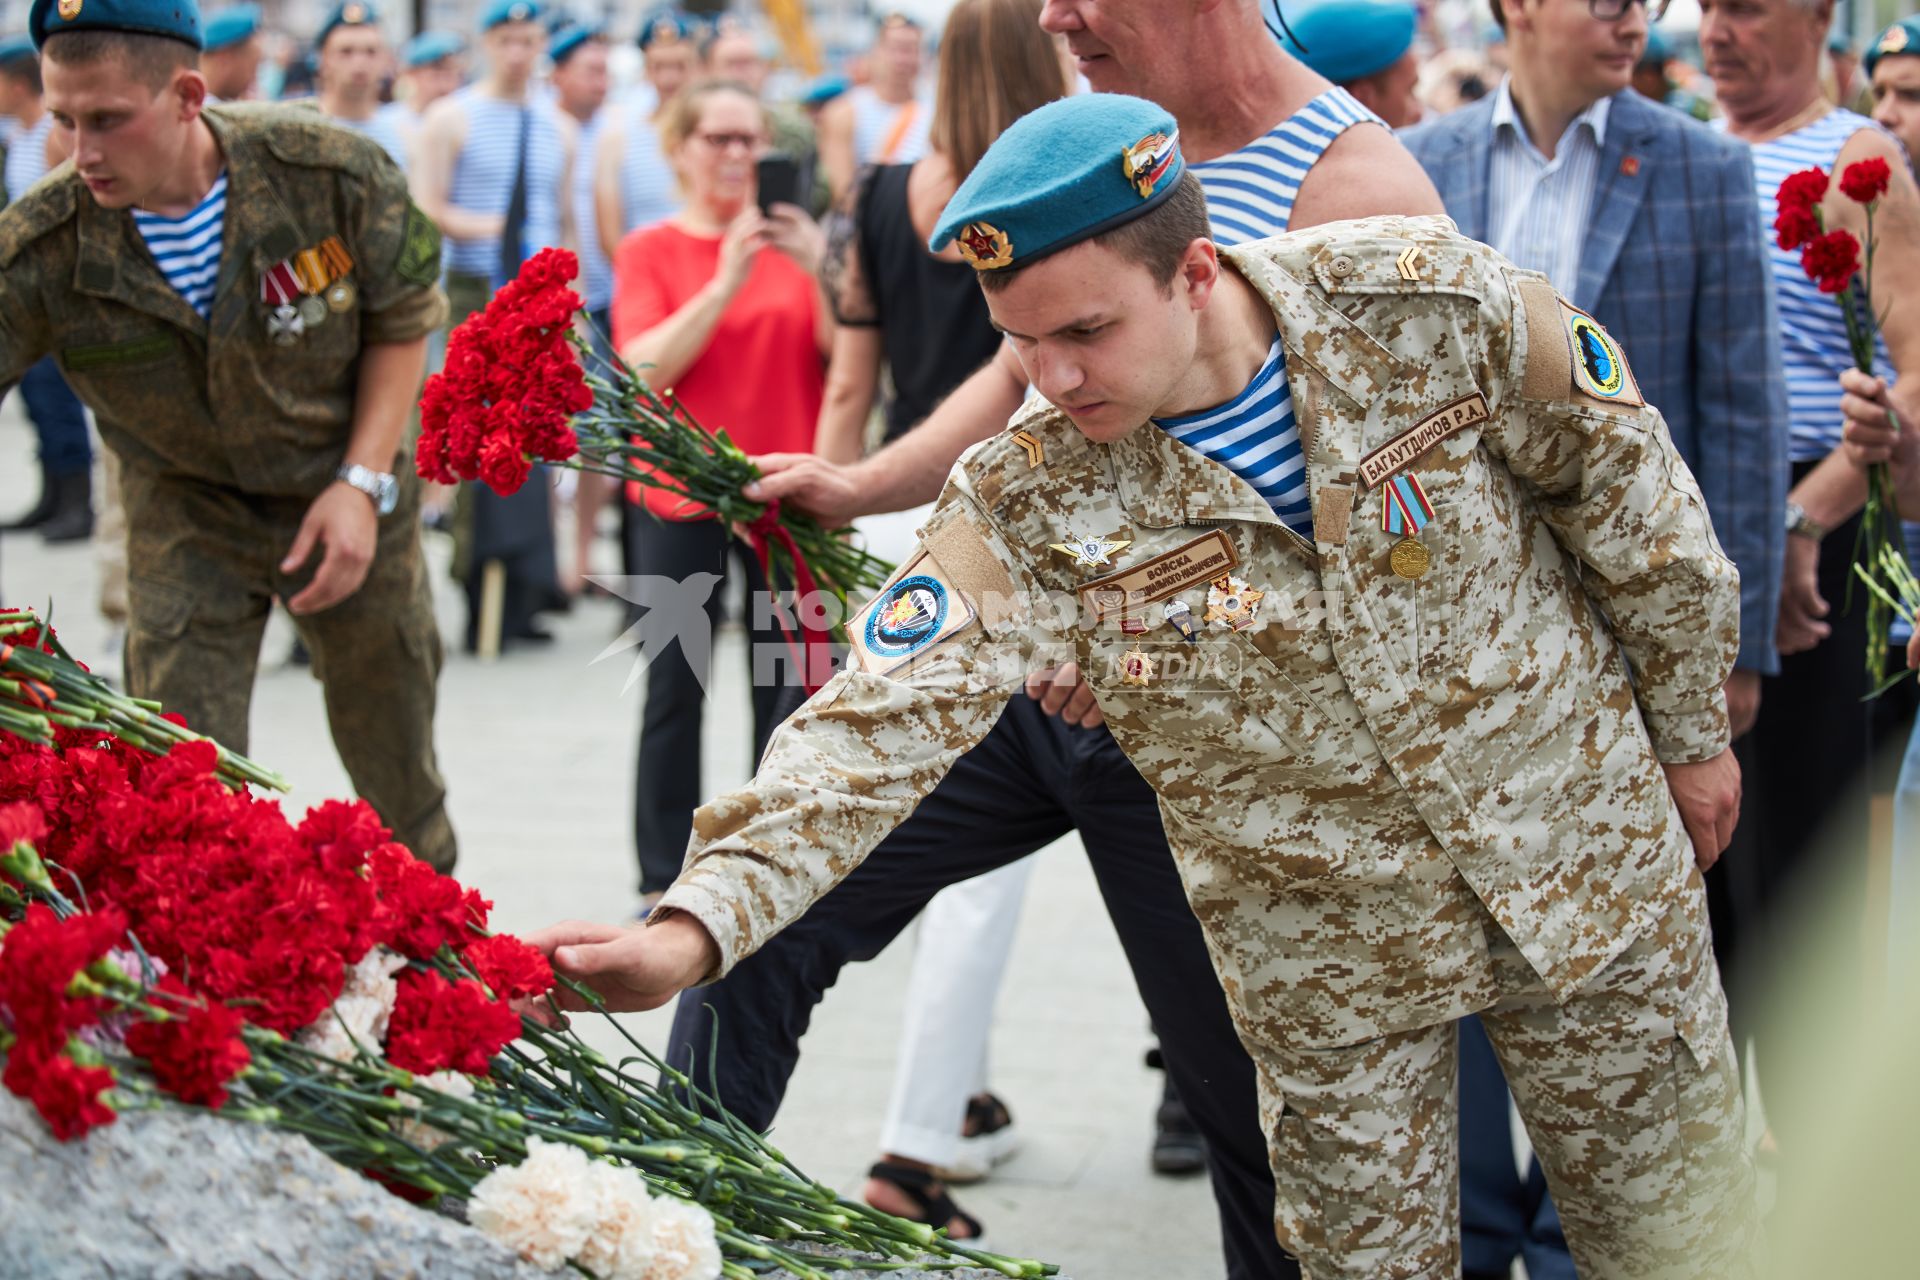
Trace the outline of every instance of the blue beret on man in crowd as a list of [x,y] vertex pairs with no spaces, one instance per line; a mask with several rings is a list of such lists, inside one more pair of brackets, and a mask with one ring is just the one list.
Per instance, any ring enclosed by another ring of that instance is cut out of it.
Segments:
[[675,8],[662,7],[651,11],[642,17],[637,42],[639,47],[644,51],[657,41],[698,40],[706,35],[707,27],[704,22]]
[[598,24],[586,24],[566,27],[553,36],[549,48],[549,55],[554,65],[558,66],[590,41],[598,38],[603,34]]
[[201,18],[196,0],[34,0],[29,11],[28,28],[36,49],[43,47],[48,36],[71,31],[94,30],[156,35],[179,40],[197,49],[203,48]]
[[929,243],[934,252],[955,241],[962,256],[979,271],[1017,268],[1138,218],[1170,197],[1185,171],[1175,120],[1165,109],[1143,99],[1113,94],[1087,94],[1056,100],[1017,120],[993,143],[943,211]]
[[29,34],[20,34],[0,40],[0,67],[22,59],[37,58],[37,53],[33,39]]
[[1281,42],[1287,52],[1325,78],[1337,84],[1348,84],[1385,70],[1399,60],[1413,44],[1418,16],[1415,4],[1401,0],[1324,0],[1287,15],[1292,39],[1283,34]]
[[378,12],[368,0],[344,0],[329,12],[319,28],[314,40],[314,48],[322,47],[331,33],[342,26],[378,26],[380,20]]
[[408,68],[420,68],[461,53],[464,48],[464,40],[450,33],[428,31],[419,33],[406,42],[401,51],[400,58],[403,65]]
[[1887,28],[1871,43],[1861,63],[1869,76],[1882,55],[1899,54],[1920,56],[1920,17],[1910,16],[1894,23]]
[[255,35],[260,28],[262,16],[258,5],[250,2],[231,6],[207,18],[204,24],[203,51],[212,52],[238,45]]
[[538,21],[542,13],[541,7],[532,0],[496,0],[483,13],[480,25],[482,32],[488,31],[510,22]]

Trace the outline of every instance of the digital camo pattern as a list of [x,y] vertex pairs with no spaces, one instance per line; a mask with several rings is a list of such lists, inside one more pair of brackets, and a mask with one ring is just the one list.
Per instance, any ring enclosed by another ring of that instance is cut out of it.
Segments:
[[[259,494],[314,497],[332,481],[351,430],[360,352],[364,344],[409,341],[433,331],[444,319],[445,302],[437,287],[437,237],[423,234],[402,175],[376,143],[297,108],[228,104],[204,112],[227,158],[229,184],[219,285],[209,320],[203,321],[166,281],[126,211],[100,208],[68,163],[0,215],[0,388],[9,385],[40,356],[54,353],[75,392],[94,411],[103,438],[129,468],[179,475]],[[353,307],[326,313],[287,346],[273,342],[261,274],[336,235],[352,258]],[[428,256],[434,269],[420,280]]]
[[[1729,741],[1721,689],[1737,651],[1737,573],[1712,536],[1701,496],[1654,409],[1603,402],[1577,389],[1558,302],[1544,283],[1434,219],[1377,219],[1298,232],[1224,255],[1271,303],[1285,349],[1316,518],[1312,543],[1287,529],[1255,490],[1226,469],[1149,427],[1099,446],[1044,403],[1025,409],[1010,430],[961,459],[921,541],[979,620],[885,678],[858,669],[839,675],[775,736],[753,782],[698,811],[686,869],[664,903],[701,919],[730,967],[846,874],[989,727],[1032,663],[1072,655],[1090,678],[1115,737],[1160,797],[1167,833],[1237,1022],[1276,1105],[1314,1052],[1349,1060],[1327,1083],[1426,1125],[1449,1097],[1412,1058],[1367,1076],[1366,1042],[1428,1036],[1452,1018],[1533,992],[1539,1011],[1606,984],[1669,919],[1684,919],[1688,947],[1702,944],[1701,883],[1660,763],[1708,760]],[[1206,617],[1211,583],[1196,580],[1136,608],[1098,608],[1100,583],[1217,530],[1230,537],[1256,618],[1200,623],[1188,641],[1166,616]],[[1359,464],[1438,412],[1477,395],[1487,407],[1405,464],[1433,505],[1419,556],[1397,556]],[[1341,1269],[1353,1236],[1311,1241],[1289,1224],[1282,1191],[1282,1236],[1305,1253],[1312,1275],[1430,1273]],[[1047,548],[1070,534],[1129,540],[1111,567],[1085,568]],[[1325,1165],[1318,1148],[1294,1153],[1311,1179],[1402,1180],[1419,1168]],[[1565,1066],[1599,1046],[1564,1024],[1565,1048],[1539,1037],[1526,1052]],[[1606,1131],[1637,1132],[1649,1098],[1609,1095]],[[1611,1185],[1620,1170],[1568,1155],[1566,1176]],[[1635,1191],[1684,1175],[1659,1156]],[[1151,684],[1128,684],[1140,652],[1154,664]],[[1715,1124],[1738,1100],[1719,1096],[1700,1113]],[[1506,1042],[1529,1043],[1516,1010]],[[1611,1262],[1590,1275],[1644,1274]],[[1422,1144],[1412,1161],[1452,1161]]]

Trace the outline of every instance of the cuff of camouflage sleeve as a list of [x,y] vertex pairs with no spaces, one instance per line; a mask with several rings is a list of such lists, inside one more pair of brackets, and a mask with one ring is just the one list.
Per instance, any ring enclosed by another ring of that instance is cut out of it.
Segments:
[[392,305],[378,312],[363,312],[361,318],[362,340],[364,344],[386,344],[411,342],[442,328],[446,323],[449,313],[447,300],[443,292],[436,287],[410,291]]
[[1704,707],[1684,712],[1655,713],[1641,707],[1657,758],[1664,764],[1698,763],[1716,757],[1729,746],[1731,738],[1729,721],[1723,696],[1717,690]]
[[693,917],[717,943],[719,959],[715,969],[702,977],[696,985],[706,985],[726,976],[743,955],[742,947],[750,942],[744,935],[743,924],[744,911],[730,894],[724,892],[724,882],[715,883],[713,878],[684,872],[666,891],[648,917],[648,924],[676,912]]

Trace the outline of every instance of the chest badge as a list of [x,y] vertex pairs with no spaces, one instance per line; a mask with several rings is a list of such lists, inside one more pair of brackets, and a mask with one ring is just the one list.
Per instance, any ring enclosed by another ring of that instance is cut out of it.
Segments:
[[1155,665],[1150,657],[1140,649],[1136,648],[1124,654],[1120,660],[1121,680],[1123,685],[1138,687],[1146,687],[1150,685],[1155,675]]
[[1401,535],[1389,553],[1389,566],[1398,577],[1411,580],[1423,576],[1431,566],[1430,552],[1415,536],[1433,519],[1434,509],[1415,474],[1405,473],[1392,477],[1382,489],[1382,532]]
[[305,323],[298,309],[290,304],[281,304],[268,315],[268,327],[269,335],[274,344],[282,347],[294,345],[304,331]]
[[1111,564],[1111,557],[1131,545],[1131,540],[1123,540],[1094,537],[1078,537],[1070,532],[1067,541],[1048,545],[1051,549],[1071,557],[1077,567],[1094,568],[1105,568]]
[[1193,643],[1196,639],[1197,628],[1190,607],[1182,601],[1174,600],[1165,605],[1163,611],[1166,622],[1176,630],[1186,642]]
[[1252,589],[1246,581],[1226,574],[1212,582],[1208,594],[1208,606],[1204,617],[1205,621],[1237,631],[1246,630],[1256,622],[1259,602],[1265,597],[1263,592]]

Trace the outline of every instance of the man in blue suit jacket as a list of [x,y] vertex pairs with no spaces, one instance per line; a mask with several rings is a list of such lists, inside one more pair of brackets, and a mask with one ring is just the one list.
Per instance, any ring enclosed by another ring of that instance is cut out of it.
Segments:
[[[1649,37],[1647,4],[1664,11],[1663,0],[1492,0],[1495,16],[1507,30],[1512,71],[1498,93],[1401,135],[1438,188],[1450,216],[1465,234],[1492,244],[1522,266],[1541,271],[1624,346],[1645,397],[1662,411],[1676,446],[1700,482],[1717,535],[1741,571],[1741,647],[1727,695],[1736,738],[1750,728],[1758,711],[1760,676],[1778,672],[1775,630],[1784,558],[1788,415],[1775,304],[1748,148],[1627,87]],[[1485,1033],[1470,1019],[1462,1027],[1461,1097],[1463,1246],[1466,1275],[1506,1275],[1511,1258],[1522,1255],[1534,1280],[1571,1280],[1574,1271],[1536,1163],[1523,1180],[1515,1168],[1508,1139],[1506,1094]]]

